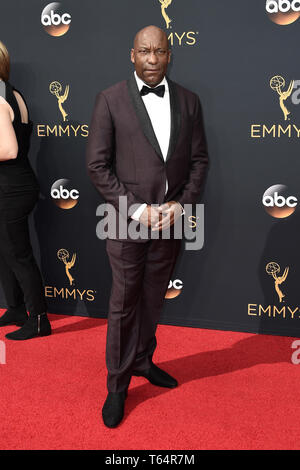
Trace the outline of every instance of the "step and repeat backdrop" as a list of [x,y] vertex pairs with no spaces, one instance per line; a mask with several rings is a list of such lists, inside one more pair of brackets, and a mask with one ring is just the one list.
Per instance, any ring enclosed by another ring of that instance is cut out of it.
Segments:
[[[300,162],[299,144],[300,130],[300,72],[298,51],[300,35],[300,1],[268,0],[230,0],[226,1],[188,0],[66,0],[50,3],[34,0],[11,0],[0,5],[0,38],[10,51],[12,66],[10,82],[25,95],[34,125],[30,158],[41,185],[40,200],[30,220],[33,245],[43,273],[49,312],[98,317],[106,317],[111,286],[111,273],[104,242],[96,237],[96,228],[101,218],[95,213],[102,199],[90,182],[85,165],[85,150],[95,97],[98,92],[133,74],[130,53],[135,33],[144,26],[153,24],[166,30],[173,55],[169,70],[170,78],[198,94],[202,102],[211,164],[200,213],[189,217],[189,227],[198,229],[202,240],[190,250],[185,241],[167,293],[161,323],[210,328],[296,336],[300,335],[300,214],[298,210]],[[0,306],[5,307],[4,297],[0,293]]]

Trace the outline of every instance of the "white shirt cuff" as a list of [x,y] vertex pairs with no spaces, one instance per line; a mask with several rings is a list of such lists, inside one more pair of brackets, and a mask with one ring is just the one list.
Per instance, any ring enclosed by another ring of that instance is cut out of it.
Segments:
[[131,218],[138,221],[142,213],[147,205],[148,204],[144,203],[142,204],[141,204],[139,208],[131,215]]

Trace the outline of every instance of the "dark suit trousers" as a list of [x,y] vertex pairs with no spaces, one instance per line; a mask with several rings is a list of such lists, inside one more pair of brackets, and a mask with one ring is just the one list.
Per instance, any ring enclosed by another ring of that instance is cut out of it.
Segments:
[[36,204],[38,196],[38,191],[19,191],[4,193],[0,188],[0,278],[8,307],[16,307],[24,304],[31,315],[37,315],[45,312],[47,308],[45,301],[43,284],[40,272],[34,257],[30,241],[28,222],[28,216]]
[[165,295],[180,249],[181,239],[159,240],[149,240],[144,243],[106,239],[106,247],[112,271],[112,287],[110,297],[108,319],[106,351],[106,363],[108,371],[107,382],[108,392],[119,392],[124,390],[128,387],[133,371],[141,371],[149,368],[151,363],[153,354],[157,344],[155,334],[160,314],[163,306]]

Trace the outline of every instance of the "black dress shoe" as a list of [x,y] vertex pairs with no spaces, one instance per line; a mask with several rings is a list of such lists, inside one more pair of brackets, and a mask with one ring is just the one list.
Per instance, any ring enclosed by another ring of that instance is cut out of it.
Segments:
[[178,383],[176,379],[172,377],[167,373],[152,363],[150,368],[144,371],[133,371],[132,375],[137,376],[142,376],[146,378],[151,383],[158,386],[163,387],[170,388],[174,388],[178,386]]
[[13,340],[27,340],[35,337],[42,336],[47,336],[51,334],[51,326],[46,313],[35,316],[30,316],[24,326],[18,330],[10,333],[6,334],[6,338]]
[[26,322],[28,320],[28,316],[26,310],[25,305],[22,305],[18,307],[13,307],[8,308],[4,314],[0,317],[0,327],[5,327],[3,326],[12,325],[23,326]]
[[124,408],[125,400],[127,396],[127,390],[120,392],[109,392],[107,396],[106,400],[102,409],[102,413],[103,421],[106,426],[110,428],[114,428],[122,421],[124,414]]

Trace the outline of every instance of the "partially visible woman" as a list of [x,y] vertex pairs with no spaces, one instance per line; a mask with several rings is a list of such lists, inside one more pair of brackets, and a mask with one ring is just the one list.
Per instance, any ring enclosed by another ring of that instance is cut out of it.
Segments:
[[32,123],[29,119],[27,107],[20,93],[15,90],[9,82],[10,61],[8,51],[0,40],[0,279],[7,302],[8,308],[0,320],[0,326],[15,325],[23,327],[6,335],[7,338],[15,340],[24,340],[39,336],[51,335],[51,327],[46,312],[46,305],[42,278],[34,257],[29,237],[28,218],[38,199],[39,187],[37,180],[27,158],[32,130]]

